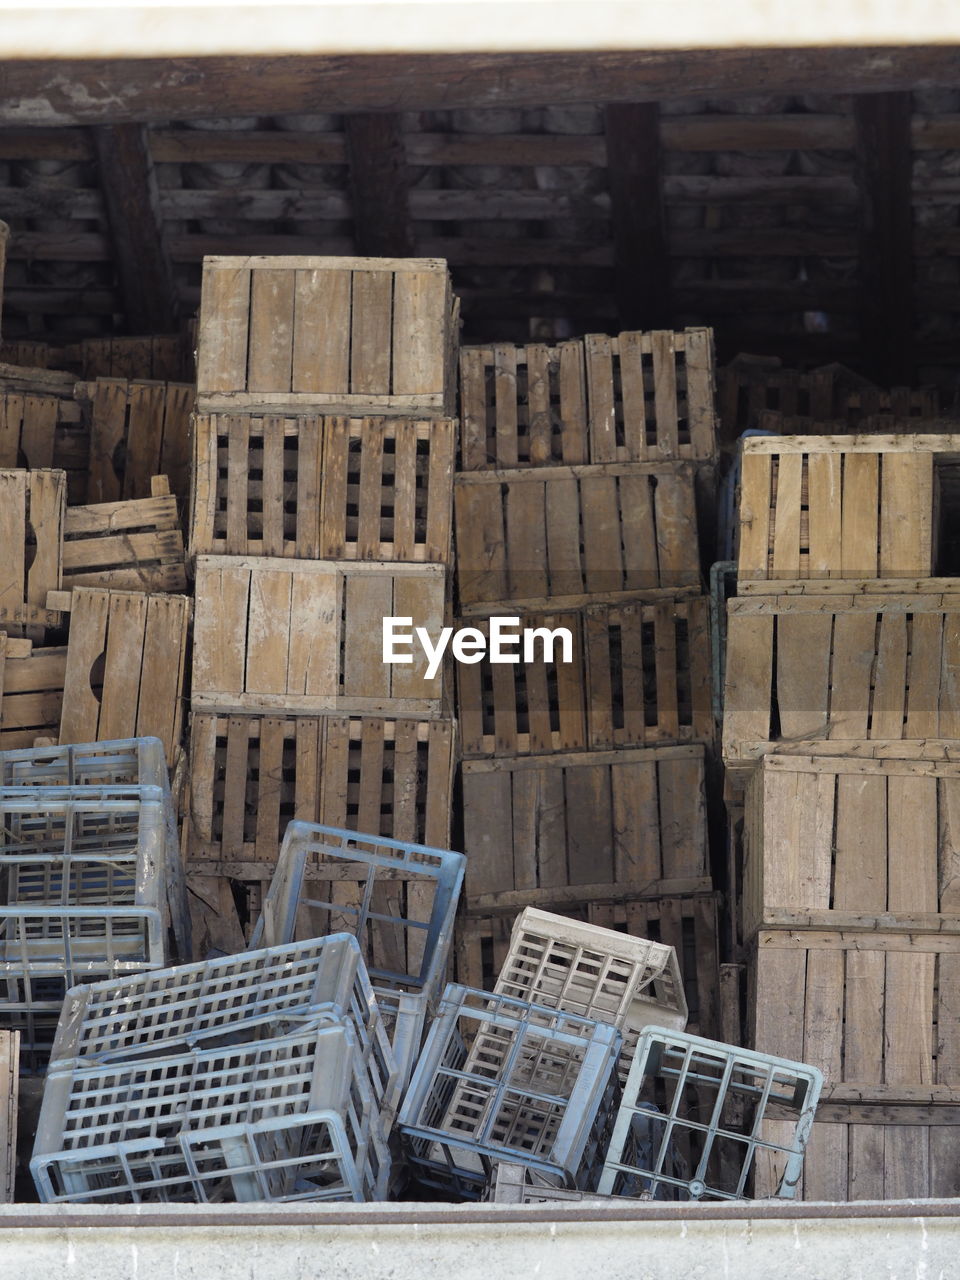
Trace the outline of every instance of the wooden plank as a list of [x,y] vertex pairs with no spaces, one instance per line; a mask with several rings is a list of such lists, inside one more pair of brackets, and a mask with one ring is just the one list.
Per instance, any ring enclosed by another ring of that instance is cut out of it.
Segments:
[[886,802],[886,786],[882,777],[858,777],[852,775],[839,777],[837,781],[836,842],[836,860],[833,901],[837,910],[885,911],[887,904]]
[[934,567],[933,535],[934,479],[933,454],[889,452],[882,456],[879,574],[885,577],[932,575]]
[[526,348],[528,424],[527,423],[529,461],[531,466],[544,465],[551,460],[553,449],[553,409],[551,403],[552,372],[556,367],[555,361],[551,362],[551,351],[545,344],[529,344]]
[[728,616],[727,653],[724,699],[723,752],[725,757],[735,753],[737,744],[744,740],[766,739],[769,732],[769,712],[772,689],[772,654],[774,621],[771,616],[753,616],[732,613]]
[[[397,395],[427,395],[444,391],[447,374],[449,316],[451,304],[448,279],[445,272],[397,272],[394,285],[393,351],[392,390]],[[382,174],[378,174],[378,182],[382,185]]]
[[144,636],[147,614],[147,597],[134,593],[113,593],[109,598],[106,634],[105,664],[99,716],[94,737],[121,739],[135,736],[136,721],[143,657]]
[[590,460],[595,463],[613,462],[617,460],[617,446],[616,413],[614,401],[614,387],[612,341],[604,335],[589,334],[583,339],[589,414],[589,438]]
[[349,387],[351,272],[343,267],[311,267],[305,265],[295,270],[294,330],[291,385],[294,393],[326,392],[347,392]]
[[292,389],[292,373],[295,285],[295,272],[287,270],[258,269],[252,273],[250,306],[247,390],[251,392],[284,392]]
[[517,349],[511,345],[498,343],[492,348],[493,364],[494,411],[495,416],[493,444],[495,453],[496,465],[501,468],[516,467],[519,461],[518,444],[518,399],[517,376]]
[[652,353],[654,388],[654,407],[656,423],[657,451],[663,458],[675,458],[680,456],[678,429],[677,382],[675,335],[670,331],[658,330],[650,334]]
[[744,452],[741,462],[741,475],[739,521],[738,576],[745,579],[767,576],[768,544],[768,525],[771,500],[771,469],[769,456]]
[[100,711],[99,701],[90,683],[95,662],[104,653],[109,605],[109,592],[79,587],[74,593],[66,666],[62,713],[59,737],[61,743],[95,741]]
[[250,574],[246,629],[245,671],[241,688],[252,693],[282,694],[288,691],[287,676],[289,643],[291,631],[291,595],[292,579],[291,574],[263,569],[253,569]]
[[830,614],[782,615],[777,619],[776,686],[781,734],[786,738],[817,737],[827,733],[830,721],[829,686],[831,653],[832,619]]
[[93,503],[117,501],[125,496],[114,465],[117,448],[124,442],[128,398],[126,382],[117,379],[102,379],[97,382],[91,410],[89,478],[88,483],[88,497]]
[[0,1030],[0,1204],[12,1204],[14,1200],[18,1121],[20,1032],[16,1030]]
[[810,577],[819,579],[825,576],[838,576],[842,570],[841,478],[841,456],[836,453],[811,453],[807,460],[808,504],[808,572]]
[[548,595],[546,514],[544,505],[545,493],[539,486],[515,485],[508,487],[504,506],[508,579],[507,586],[510,599],[529,599]]
[[252,270],[235,262],[228,269],[211,259],[203,265],[202,301],[198,338],[197,390],[199,394],[245,390],[247,385],[247,349]]
[[350,389],[352,393],[382,395],[390,394],[393,277],[389,271],[354,271],[352,279],[352,306],[350,372]]
[[463,347],[460,354],[461,466],[465,472],[481,469],[488,464],[487,449],[487,416],[484,350],[474,347]]
[[773,541],[771,571],[768,575],[774,578],[797,578],[804,576],[801,572],[801,490],[803,458],[799,455],[785,455],[778,460],[776,486],[776,502],[773,512]]
[[843,469],[841,555],[842,576],[853,578],[872,578],[877,576],[879,535],[878,528],[880,501],[879,476],[879,458],[877,454],[851,454],[845,456]]
[[562,456],[564,464],[579,464],[588,462],[587,405],[583,348],[581,343],[568,342],[559,344],[559,379]]

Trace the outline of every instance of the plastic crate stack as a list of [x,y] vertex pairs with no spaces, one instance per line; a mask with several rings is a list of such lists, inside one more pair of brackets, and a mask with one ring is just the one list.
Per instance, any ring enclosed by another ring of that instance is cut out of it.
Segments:
[[728,803],[743,832],[739,924],[750,971],[749,1008],[752,1044],[761,1051],[802,1058],[821,1069],[828,1083],[809,1144],[801,1191],[813,1200],[895,1199],[957,1195],[957,1142],[951,1121],[960,1088],[960,1041],[955,993],[960,969],[960,917],[958,903],[960,766],[954,761],[960,724],[960,579],[934,574],[956,571],[955,535],[949,519],[957,501],[960,436],[941,434],[756,436],[742,443],[737,597],[728,602],[723,744]]
[[[821,1084],[820,1072],[807,1066],[721,1044],[684,1032],[687,1011],[673,948],[527,908],[514,925],[509,954],[493,994],[454,985],[448,986],[401,1108],[398,1124],[417,1182],[463,1198],[498,1197],[502,1164],[520,1166],[519,1187],[539,1190],[519,1200],[565,1198],[572,1191],[669,1200],[746,1198],[759,1171],[778,1170],[777,1196],[794,1196]],[[763,1132],[766,1115],[775,1114],[782,1129],[775,1138]]]
[[392,1163],[387,1141],[398,1098],[395,1063],[355,937],[339,934],[292,946],[271,948],[72,990],[53,1048],[30,1167],[42,1201],[91,1203],[154,1202],[353,1201],[385,1199]]
[[[458,312],[445,262],[432,259],[245,257],[205,259],[201,297],[190,550],[195,566],[195,637],[191,688],[189,870],[206,921],[205,944],[227,951],[245,947],[276,866],[278,849],[290,818],[444,848],[449,842],[455,732],[446,667],[427,678],[427,657],[416,642],[397,651],[409,661],[384,662],[384,619],[398,617],[436,638],[445,620],[451,558],[452,492],[456,442],[455,393]],[[331,887],[332,900],[350,906],[354,890],[340,881]],[[415,919],[420,906],[414,892],[406,908]]]
[[[714,735],[708,599],[702,593],[702,563],[711,559],[716,442],[712,332],[704,328],[681,331],[592,335],[557,345],[466,347],[461,354],[461,466],[454,493],[459,621],[490,641],[497,631],[513,640],[505,658],[457,666],[463,785],[466,912],[458,927],[457,978],[470,986],[491,988],[507,949],[513,915],[529,904],[674,945],[687,983],[692,1024],[707,1035],[720,1032],[717,909],[708,860],[705,777]],[[570,651],[550,632],[567,631]]]
[[131,740],[2,752],[0,760],[0,1026],[20,1031],[22,1070],[39,1071],[45,1065],[67,990],[75,985],[160,968],[190,953],[190,931],[174,810],[161,741],[152,737]]

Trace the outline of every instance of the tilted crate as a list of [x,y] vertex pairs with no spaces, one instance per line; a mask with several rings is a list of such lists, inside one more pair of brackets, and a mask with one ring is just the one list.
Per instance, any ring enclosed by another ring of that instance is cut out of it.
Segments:
[[889,928],[923,919],[932,927],[939,917],[945,929],[960,925],[960,762],[789,755],[765,755],[747,787],[743,843],[743,931],[748,938],[761,927],[842,928],[858,916],[889,917]]
[[166,477],[154,476],[150,481],[154,496],[67,508],[64,523],[63,563],[63,585],[65,589],[83,586],[162,592],[182,592],[186,590],[185,552],[176,499],[169,491]]
[[565,1186],[581,1186],[590,1178],[602,1141],[602,1132],[612,1100],[612,1076],[621,1037],[613,1026],[540,1006],[451,984],[447,987],[397,1118],[407,1154],[419,1181],[475,1200],[487,1183],[494,1162],[504,1158],[559,1177]]
[[455,739],[453,722],[380,719],[372,717],[229,717],[194,712],[190,723],[191,817],[187,834],[188,865],[198,873],[230,876],[233,880],[269,882],[275,869],[279,846],[291,818],[369,832],[399,840],[445,847],[449,844]]
[[486,912],[509,907],[557,905],[559,890],[568,887],[585,901],[609,898],[612,885],[623,898],[709,889],[705,827],[704,749],[700,745],[467,761],[463,763],[464,846],[468,861],[465,891],[470,906]]
[[66,485],[66,475],[62,470],[0,470],[0,543],[3,547],[7,566],[0,595],[0,629],[21,633],[24,626],[29,626],[31,639],[42,639],[44,627],[60,625],[62,616],[59,610],[47,608],[47,594],[61,587]]
[[[801,1062],[739,1048],[676,1031],[650,1026],[641,1032],[597,1188],[601,1194],[636,1195],[638,1185],[657,1198],[685,1200],[732,1200],[748,1198],[755,1169],[766,1161],[783,1165],[777,1189],[767,1192],[785,1199],[794,1199],[800,1179],[805,1149],[823,1082],[820,1070]],[[764,1116],[786,1114],[777,1137],[761,1135]],[[637,1128],[654,1138],[650,1145],[637,1142]],[[686,1166],[685,1176],[678,1175],[678,1160]]]
[[190,487],[190,419],[194,398],[193,384],[161,381],[132,380],[121,377],[98,377],[95,382],[77,384],[77,395],[90,403],[90,452],[87,503],[97,504],[152,497],[151,478],[166,475],[175,496],[185,501]]
[[61,719],[67,659],[67,647],[35,648],[31,639],[11,637],[0,630],[0,750],[32,747],[37,737],[56,738]]
[[207,257],[204,262],[200,312],[197,387],[199,410],[206,412],[291,413],[386,413],[406,416],[449,417],[454,413],[459,309],[452,295],[446,262],[439,259],[284,257]]
[[196,417],[194,440],[195,476],[190,539],[191,554],[231,554],[447,563],[451,560],[452,494],[456,425],[451,419],[308,417],[257,417],[219,414]]
[[292,560],[281,558],[197,557],[192,704],[194,710],[258,712],[273,711],[305,715],[339,712],[436,717],[443,714],[443,672],[426,680],[427,658],[422,649],[413,648],[410,664],[383,662],[383,620],[389,616],[409,617],[436,639],[444,619],[445,571],[442,565]]
[[763,754],[780,748],[780,744],[821,744],[845,751],[849,742],[903,743],[913,755],[920,744],[934,752],[960,734],[960,593],[942,592],[754,596],[727,602],[727,640],[722,754],[730,783],[742,788]]
[[616,463],[460,473],[455,482],[456,561],[462,614],[489,612],[492,604],[523,602],[532,608],[562,609],[599,599],[611,602],[625,593],[676,594],[679,589],[698,592],[701,580],[694,463],[678,461],[654,463]]
[[947,467],[954,473],[960,452],[960,435],[754,437],[742,441],[738,576],[739,591],[778,592],[778,580],[812,580],[839,578],[867,583],[875,579],[928,578],[935,574],[938,479]]
[[[465,758],[659,745],[671,742],[712,742],[714,728],[710,689],[711,675],[708,600],[703,596],[645,604],[594,605],[582,610],[554,613],[517,612],[505,634],[512,637],[517,663],[493,662],[488,651],[479,663],[457,665],[462,750]],[[518,631],[535,628],[532,661],[527,662]],[[469,621],[488,638],[491,621],[478,617]],[[570,635],[570,661],[565,661],[560,628]]]
[[712,333],[705,328],[680,331],[624,332],[613,338],[595,334],[549,347],[543,344],[464,347],[460,360],[463,469],[634,461],[675,458],[712,462],[716,457]]

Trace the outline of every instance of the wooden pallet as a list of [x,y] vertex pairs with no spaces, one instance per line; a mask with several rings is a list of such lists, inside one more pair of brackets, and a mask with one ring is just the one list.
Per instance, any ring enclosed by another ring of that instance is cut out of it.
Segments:
[[[718,949],[718,896],[702,890],[689,896],[600,899],[582,903],[561,900],[544,906],[550,911],[673,946],[676,951],[689,1009],[688,1032],[716,1039],[721,1033]],[[470,914],[459,916],[455,932],[456,981],[466,985],[492,990],[508,950],[514,916],[505,914],[484,917]]]
[[550,347],[543,344],[466,347],[461,352],[461,417],[463,425],[462,466],[464,471],[544,465],[663,460],[682,458],[711,463],[716,458],[712,330],[688,329],[683,332],[624,332],[613,338],[598,334]]
[[66,669],[66,647],[35,648],[29,638],[14,638],[0,631],[0,751],[33,747],[37,737],[56,738],[60,725]]
[[382,620],[388,616],[409,617],[436,639],[443,624],[445,580],[444,566],[296,560],[279,558],[199,557],[196,562],[196,603],[192,697],[193,710],[311,715],[354,712],[435,718],[443,715],[443,673],[426,680],[427,658],[417,645],[409,665],[383,662]]
[[700,568],[693,464],[685,462],[631,463],[468,473],[455,477],[456,560],[462,613],[490,612],[492,604],[523,602],[532,608],[562,609],[599,599],[611,600],[627,592],[676,593],[677,589],[699,590]]
[[929,577],[935,570],[935,515],[938,463],[955,469],[960,453],[960,435],[924,435],[898,436],[753,437],[742,442],[738,574],[740,590],[777,591],[777,579],[850,579],[859,580]]
[[190,344],[178,335],[87,338],[66,348],[65,358],[71,368],[76,367],[84,380],[90,381],[101,378],[112,378],[193,383],[194,377],[194,360]]
[[190,419],[195,391],[190,384],[155,381],[129,381],[118,378],[99,378],[94,382],[77,384],[77,395],[91,405],[89,472],[87,501],[96,504],[151,497],[151,480],[158,475],[165,475],[175,496],[186,502],[190,489]]
[[952,917],[960,929],[960,763],[767,755],[747,787],[743,847],[743,925],[746,938],[769,926],[843,928],[861,916],[888,916],[890,928],[902,917],[935,928]]
[[66,476],[62,470],[43,469],[35,471],[17,470],[0,470],[0,543],[7,566],[0,589],[0,626],[9,632],[28,626],[30,638],[41,639],[44,627],[61,623],[61,612],[47,606],[47,593],[60,590],[62,578],[62,557],[66,492]]
[[0,1030],[0,1204],[12,1204],[15,1198],[14,1191],[17,1146],[19,1079],[19,1031]]
[[373,413],[446,417],[454,415],[458,316],[445,261],[438,259],[284,257],[208,257],[204,259],[198,351],[198,409],[205,412],[288,413]]
[[[492,663],[486,655],[480,664],[457,664],[458,700],[463,756],[468,757],[654,745],[672,742],[712,742],[714,728],[710,690],[711,678],[708,601],[703,596],[672,601],[599,605],[559,614],[520,613],[512,634],[519,628],[566,629],[572,638],[571,661],[563,662],[559,643],[552,649],[555,661],[545,662],[538,642],[534,662]],[[477,618],[470,621],[485,637],[489,635],[489,620]]]
[[60,744],[156,735],[162,741],[170,765],[180,744],[184,680],[191,601],[184,596],[131,592],[78,586],[73,590],[62,715],[59,738]]
[[601,896],[635,897],[701,890],[708,874],[705,817],[703,746],[693,745],[601,752],[465,761],[462,767],[464,818],[464,849],[468,856],[465,889],[470,909],[485,913],[518,910],[527,905],[547,906],[564,899],[573,903]]
[[182,592],[186,590],[185,553],[175,497],[169,493],[165,477],[153,476],[153,497],[67,508],[64,524],[63,557],[63,588],[68,590],[78,586],[96,586],[156,592]]
[[728,782],[742,788],[760,757],[785,743],[832,742],[835,752],[859,741],[926,743],[937,756],[960,734],[960,595],[933,591],[914,594],[758,596],[728,600],[723,746]]
[[449,563],[451,556],[452,492],[456,423],[448,419],[253,417],[245,415],[197,415],[194,440],[195,481],[190,544],[191,554],[242,554],[334,559],[364,559]]
[[371,717],[225,717],[192,713],[190,749],[190,818],[187,848],[187,867],[197,873],[228,876],[241,881],[269,881],[287,823],[294,818],[440,847],[449,847],[455,727],[451,721],[384,720]]

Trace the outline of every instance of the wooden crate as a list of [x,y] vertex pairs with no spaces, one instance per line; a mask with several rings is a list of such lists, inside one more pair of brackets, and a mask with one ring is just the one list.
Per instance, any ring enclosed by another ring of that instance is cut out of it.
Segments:
[[64,353],[69,366],[78,368],[83,379],[115,378],[137,380],[154,380],[192,383],[194,379],[194,361],[190,343],[178,335],[86,338],[67,347]]
[[712,330],[688,329],[683,332],[624,332],[613,338],[594,334],[550,348],[543,344],[466,347],[461,352],[461,417],[463,425],[462,465],[464,471],[558,464],[648,461],[683,458],[712,463],[716,456]]
[[37,737],[56,738],[60,725],[66,669],[66,647],[35,648],[29,638],[13,638],[0,630],[0,751],[32,747]]
[[841,928],[866,916],[887,917],[887,927],[920,923],[933,927],[951,919],[960,930],[960,763],[888,759],[766,755],[747,787],[743,839],[743,925],[746,938],[769,926]]
[[278,848],[289,821],[295,818],[438,847],[449,847],[455,727],[451,721],[384,720],[371,717],[225,717],[196,713],[191,716],[190,763],[190,815],[187,867],[197,873],[223,875],[243,881],[268,881],[275,867]]
[[35,471],[17,470],[0,470],[0,543],[7,566],[0,589],[0,626],[9,632],[28,625],[32,639],[40,639],[44,627],[61,623],[60,611],[47,607],[47,594],[61,587],[66,489],[66,476],[62,470],[43,469]]
[[456,423],[448,419],[253,417],[245,415],[197,415],[194,442],[195,480],[191,530],[191,554],[242,554],[334,559],[364,559],[449,563],[451,556],[452,492]]
[[960,456],[960,435],[925,435],[899,436],[754,437],[743,441],[741,464],[738,577],[739,591],[778,591],[777,580],[842,579],[859,580],[929,577],[935,570],[937,463],[955,468]]
[[781,744],[831,743],[834,754],[863,739],[883,743],[925,742],[938,755],[945,741],[960,736],[960,594],[932,591],[913,594],[797,595],[745,597],[728,601],[723,737],[723,755],[729,783],[742,788],[761,755],[781,748]]
[[81,503],[86,499],[89,447],[89,420],[80,402],[55,395],[33,394],[21,391],[0,391],[0,468],[55,469],[66,471],[67,503]]
[[622,463],[458,474],[454,492],[457,572],[462,613],[489,612],[493,603],[516,602],[555,610],[635,592],[675,594],[678,589],[699,590],[701,578],[693,463]]
[[637,897],[709,889],[705,818],[704,747],[693,745],[463,762],[464,850],[468,856],[465,889],[470,908],[482,913],[518,910],[527,905],[546,906],[562,901],[577,903],[614,896]]
[[408,665],[383,662],[382,620],[388,616],[409,617],[435,639],[443,626],[445,577],[444,566],[296,560],[291,559],[199,556],[196,562],[196,608],[192,694],[192,709],[316,715],[323,712],[382,714],[435,718],[443,715],[443,673],[426,680],[427,658],[418,645]]
[[156,735],[162,741],[170,765],[180,744],[184,680],[191,601],[184,596],[77,587],[72,591],[64,693],[59,739],[61,744]]
[[445,261],[438,259],[412,259],[284,256],[280,257],[208,257],[204,259],[200,314],[197,391],[201,412],[291,413],[373,413],[445,417],[454,415],[458,314]]
[[[46,341],[18,340],[3,340],[0,344],[0,362],[11,365],[45,369],[51,367],[51,361],[60,358],[62,353]],[[61,364],[55,367],[63,367]]]
[[[520,613],[511,628],[566,629],[571,634],[571,661],[563,662],[559,643],[552,649],[555,661],[545,662],[538,642],[534,662],[492,663],[486,655],[480,664],[457,664],[458,700],[462,748],[465,757],[521,754],[700,741],[710,743],[713,737],[708,600],[703,596],[671,601],[598,605],[558,614]],[[478,617],[470,622],[488,637],[489,621]]]
[[87,501],[96,504],[151,497],[151,479],[165,474],[175,496],[186,502],[190,489],[190,418],[195,393],[192,385],[158,381],[129,381],[118,378],[98,378],[95,382],[78,384],[77,394],[91,405],[89,468]]
[[[687,896],[630,898],[618,897],[580,903],[562,899],[543,906],[557,913],[673,946],[676,950],[689,1010],[687,1031],[714,1039],[720,1036],[720,992],[718,936],[718,896],[706,891]],[[485,917],[469,912],[458,917],[455,933],[456,981],[492,991],[509,946],[514,915],[503,913]]]
[[837,418],[820,420],[807,416],[768,411],[761,414],[758,424],[760,430],[768,434],[787,436],[844,436],[855,430],[858,436],[869,435],[909,435],[921,432],[925,434],[955,434],[959,419],[940,416],[935,408],[913,417],[893,410],[878,412],[856,417],[853,421]]
[[14,1200],[14,1188],[16,1164],[19,1084],[19,1031],[0,1029],[0,1204],[12,1204]]
[[182,592],[186,590],[185,550],[178,517],[176,497],[169,493],[165,478],[154,476],[152,497],[67,508],[64,524],[63,553],[63,588],[68,590],[78,586],[96,586],[156,592]]

